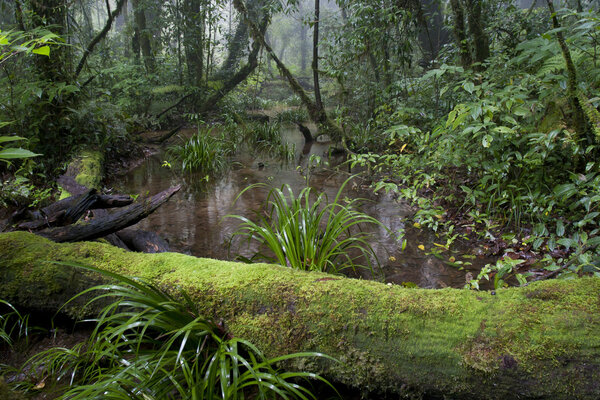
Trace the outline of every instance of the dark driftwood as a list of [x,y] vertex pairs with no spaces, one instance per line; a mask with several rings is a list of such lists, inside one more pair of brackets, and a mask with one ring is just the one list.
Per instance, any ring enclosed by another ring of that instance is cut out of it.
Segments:
[[82,241],[98,239],[132,225],[138,222],[152,213],[161,205],[165,203],[168,199],[180,189],[182,185],[178,185],[162,192],[148,199],[132,204],[113,213],[109,214],[104,218],[94,218],[87,222],[61,227],[50,228],[37,232],[40,236],[48,238],[56,242],[67,242]]
[[113,234],[108,235],[103,238],[105,240],[110,244],[116,247],[129,251],[131,250],[121,239],[116,233],[111,233]]
[[15,229],[22,230],[31,230],[33,231],[48,227],[63,226],[75,223],[89,210],[93,210],[127,206],[132,203],[133,199],[127,195],[98,195],[96,189],[91,189],[78,196],[73,196],[59,201],[41,209],[42,210],[30,213],[33,221],[24,222],[18,225]]
[[131,229],[125,229],[116,233],[116,234],[128,248],[134,251],[146,253],[158,253],[170,251],[169,244],[155,232]]

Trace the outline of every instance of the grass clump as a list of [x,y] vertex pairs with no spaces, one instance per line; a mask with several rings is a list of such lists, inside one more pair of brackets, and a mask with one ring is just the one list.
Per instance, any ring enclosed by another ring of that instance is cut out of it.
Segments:
[[282,160],[288,161],[293,159],[295,155],[295,146],[292,144],[285,143],[281,134],[281,125],[278,121],[274,123],[261,123],[249,125],[246,134],[246,141],[251,144],[254,150],[260,153],[265,153],[271,156],[276,157]]
[[210,127],[199,127],[197,135],[196,134],[180,145],[171,146],[168,150],[169,155],[177,161],[184,172],[198,172],[205,175],[214,176],[224,172],[228,167],[228,158],[235,150],[235,145],[222,134],[218,135],[214,133],[214,126]]
[[129,278],[92,267],[82,267],[105,275],[117,282],[88,289],[79,295],[89,296],[91,292],[100,292],[90,302],[108,303],[94,321],[96,325],[88,341],[72,348],[53,348],[37,355],[28,361],[24,370],[30,377],[30,382],[57,382],[64,386],[60,399],[80,400],[87,399],[245,399],[316,399],[309,389],[300,384],[304,380],[318,380],[332,387],[326,380],[315,374],[304,372],[288,372],[277,369],[277,363],[300,357],[329,357],[319,353],[298,353],[268,359],[249,341],[231,337],[222,326],[202,316],[189,296],[183,291],[176,297],[151,284],[136,278]]
[[[362,230],[361,225],[378,225],[384,227],[378,220],[356,209],[358,199],[347,201],[343,205],[341,197],[343,189],[350,180],[346,180],[337,193],[333,201],[329,202],[326,194],[322,193],[311,200],[311,187],[306,187],[296,196],[289,185],[283,185],[281,189],[271,188],[264,208],[256,213],[257,223],[241,215],[228,215],[241,221],[241,226],[232,236],[242,236],[259,243],[259,250],[248,261],[260,260],[275,263],[295,269],[336,273],[348,268],[365,267],[372,268],[372,260],[378,261],[376,255],[368,241],[372,235]],[[238,198],[248,190],[267,186],[263,184],[254,184],[239,193]]]
[[291,108],[283,111],[277,114],[277,121],[281,123],[285,122],[298,123],[302,123],[310,119],[307,111],[303,108]]

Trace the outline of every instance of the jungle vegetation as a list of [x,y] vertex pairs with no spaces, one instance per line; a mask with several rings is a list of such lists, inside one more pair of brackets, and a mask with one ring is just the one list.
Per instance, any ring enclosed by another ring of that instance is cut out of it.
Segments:
[[[523,285],[538,279],[600,276],[600,111],[600,2],[593,0],[288,0],[0,0],[0,203],[5,213],[46,203],[58,194],[53,182],[73,155],[85,147],[105,151],[109,162],[141,153],[143,131],[172,129],[185,123],[197,126],[198,134],[170,148],[171,162],[182,171],[199,170],[209,178],[228,169],[228,157],[246,146],[289,157],[290,150],[279,138],[279,124],[311,122],[347,156],[346,166],[354,171],[367,171],[372,191],[389,193],[414,207],[412,227],[434,231],[437,241],[423,248],[459,268],[461,264],[447,253],[455,241],[475,242],[499,258],[466,284],[475,290],[486,278],[496,287]],[[336,219],[328,210],[343,210],[338,228],[342,231],[357,221],[377,223],[336,201],[320,209],[321,197],[309,202],[310,188],[290,200],[297,209],[290,211],[286,189],[273,188],[270,215],[298,214]],[[271,260],[311,269],[319,256],[308,242],[302,242],[295,262],[273,245]],[[267,365],[249,343],[216,340],[211,348],[237,362],[234,350],[241,346],[260,369]],[[275,225],[282,217],[267,221],[261,226],[243,218],[242,234],[252,236]],[[344,244],[368,253],[369,245],[361,235]],[[278,122],[260,123],[251,120],[259,110]],[[205,361],[178,372],[184,377],[195,368],[213,368]],[[182,353],[161,348],[174,366]],[[313,220],[317,244],[326,235]],[[292,385],[288,388],[301,399],[309,393]],[[340,268],[324,259],[322,269],[336,271]],[[207,390],[218,390],[216,371]],[[0,333],[6,342],[12,333],[5,328]],[[214,339],[213,327],[203,331]],[[88,372],[102,378],[105,371]]]

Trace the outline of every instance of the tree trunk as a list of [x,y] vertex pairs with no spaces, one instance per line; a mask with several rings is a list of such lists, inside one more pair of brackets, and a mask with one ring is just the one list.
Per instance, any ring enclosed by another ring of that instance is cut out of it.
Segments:
[[118,17],[126,1],[127,0],[118,0],[115,10],[111,12],[109,7],[108,11],[107,9],[108,18],[106,23],[104,27],[92,40],[84,51],[83,55],[79,62],[75,72],[75,78],[76,80],[84,66],[87,59],[93,50],[96,45],[107,35],[111,28],[115,18]]
[[301,64],[301,70],[303,74],[305,73],[307,65],[307,28],[303,21],[302,23],[301,21],[300,32],[300,44],[301,60],[300,58]]
[[200,21],[201,17],[200,0],[184,0],[184,11],[183,16],[185,28],[183,32],[184,38],[183,42],[184,46],[188,73],[188,80],[191,85],[196,86],[201,86],[204,70],[203,35],[202,31],[203,27]]
[[265,41],[264,35],[253,21],[249,18],[247,9],[242,0],[234,0],[234,6],[242,16],[243,20],[247,23],[251,34],[254,40],[260,43],[276,64],[283,77],[287,80],[290,87],[295,94],[299,96],[304,106],[306,107],[310,117],[317,125],[322,133],[326,133],[335,141],[344,141],[343,131],[328,118],[324,109],[319,109],[315,103],[310,98],[289,70],[277,56],[271,47]]
[[462,66],[466,68],[472,64],[472,58],[466,34],[465,19],[462,5],[459,0],[450,0],[450,4],[453,12],[454,25],[453,29],[459,51]]
[[559,28],[561,27],[556,14],[552,0],[547,0],[548,7],[552,17],[553,26],[556,31],[557,39],[562,52],[566,67],[568,77],[567,92],[573,115],[573,124],[578,134],[585,137],[588,145],[592,145],[596,142],[589,125],[584,111],[577,94],[577,80],[576,69],[572,59],[571,54],[563,35]]
[[[144,65],[147,71],[151,73],[155,68],[155,63],[150,37],[150,33],[146,25],[146,18],[145,11],[140,2],[140,0],[132,0],[134,12],[135,30],[137,38],[141,52]],[[136,50],[134,44],[134,52]]]
[[320,113],[324,113],[322,101],[319,81],[318,60],[319,25],[320,11],[320,0],[314,0],[314,14],[313,37],[313,56],[312,65],[314,85],[315,101],[315,105]]
[[474,61],[479,64],[478,69],[482,69],[481,65],[486,61],[490,54],[489,44],[489,40],[484,31],[482,9],[482,0],[468,0],[467,11],[467,17],[469,26],[469,30],[473,39],[474,51],[475,58]]
[[[0,294],[18,308],[54,314],[71,296],[100,281],[100,275],[47,261],[58,261],[90,265],[127,275],[147,279],[177,295],[182,290],[186,291],[201,313],[222,323],[227,331],[236,337],[249,339],[270,357],[300,351],[316,351],[328,354],[340,361],[304,360],[288,366],[325,374],[329,378],[363,391],[376,393],[373,398],[537,399],[541,398],[591,400],[600,399],[600,323],[600,278],[536,282],[526,287],[501,289],[491,293],[456,289],[411,289],[313,272],[309,273],[263,264],[239,264],[170,253],[154,254],[129,253],[106,244],[96,243],[58,244],[25,232],[0,234]],[[71,315],[93,314],[95,310],[83,307],[89,297],[84,296],[62,308],[61,312]]]

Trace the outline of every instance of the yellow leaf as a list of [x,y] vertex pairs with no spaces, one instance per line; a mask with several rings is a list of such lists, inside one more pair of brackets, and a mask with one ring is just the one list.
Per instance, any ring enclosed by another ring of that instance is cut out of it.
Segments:
[[49,57],[50,53],[50,47],[46,45],[46,46],[39,47],[32,50],[33,53],[35,54],[44,55]]
[[397,260],[396,259],[394,256],[390,256],[389,259],[389,261],[393,262]]
[[453,263],[456,261],[455,256],[454,258],[453,256],[449,258],[449,261]]
[[406,148],[407,144],[406,143],[401,147],[400,152],[401,152]]
[[433,243],[434,245],[442,248],[446,249],[446,246],[441,244],[435,243]]
[[418,248],[423,251],[425,250],[425,249],[424,245],[420,244],[422,245],[418,245]]
[[420,228],[422,226],[417,222],[416,222],[412,225],[416,228]]

